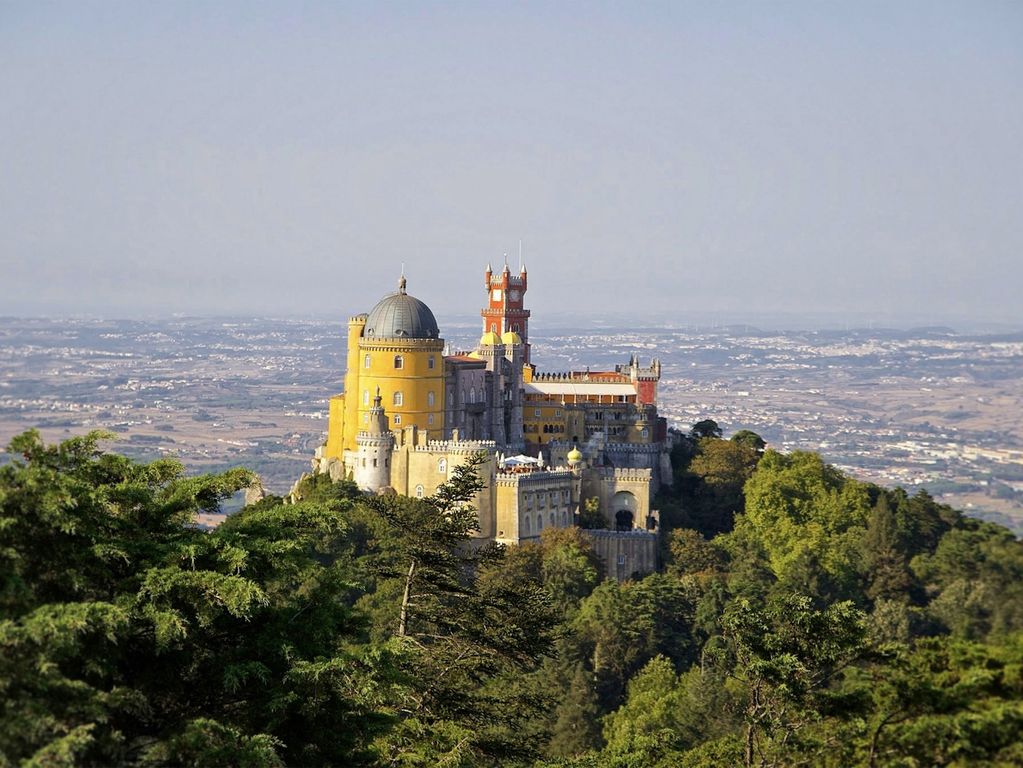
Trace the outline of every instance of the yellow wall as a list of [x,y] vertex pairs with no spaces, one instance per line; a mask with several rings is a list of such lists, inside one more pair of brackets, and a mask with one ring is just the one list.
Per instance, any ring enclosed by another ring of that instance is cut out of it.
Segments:
[[[471,450],[448,451],[443,445],[427,450],[404,449],[405,461],[394,462],[396,471],[404,477],[396,477],[392,471],[392,485],[398,493],[416,498],[418,487],[422,486],[424,497],[434,495],[440,485],[450,480],[455,468],[469,461],[473,454]],[[479,530],[473,535],[478,538],[489,538],[494,536],[493,519],[494,497],[493,479],[496,468],[496,456],[488,452],[487,459],[478,472],[483,481],[483,488],[470,503],[476,508],[479,518]]]
[[[362,342],[358,356],[358,378],[354,388],[349,390],[349,396],[357,399],[357,431],[363,428],[378,388],[391,430],[414,426],[431,433],[430,439],[442,436],[444,427],[445,394],[444,383],[443,340],[410,340],[403,343]],[[395,368],[395,357],[401,355],[403,367]],[[396,405],[394,397],[400,391],[403,403]],[[400,424],[395,423],[394,416],[400,416]],[[428,395],[433,392],[432,406]],[[365,366],[368,355],[369,367]]]
[[344,416],[345,400],[344,393],[330,398],[328,416],[328,433],[326,447],[326,458],[343,459]]
[[[567,410],[562,403],[538,402],[524,402],[523,407],[523,425],[524,437],[527,442],[533,444],[546,444],[554,440],[564,440],[569,439],[567,427]],[[544,425],[548,425],[558,431],[544,433]],[[540,416],[536,415],[536,411],[540,411]]]
[[[367,319],[367,315],[358,315],[349,319],[347,346],[345,382],[344,388],[346,395],[351,395],[358,391],[359,369],[358,365],[359,355],[359,343]],[[355,438],[361,423],[357,410],[359,401],[357,396],[348,396],[345,400],[342,445],[343,450],[356,450]]]
[[[344,386],[344,395],[330,401],[326,457],[343,459],[344,451],[355,451],[358,432],[365,428],[378,387],[390,430],[413,426],[430,433],[430,439],[443,437],[445,400],[443,349],[443,339],[369,340],[362,338],[367,315],[358,315],[349,319],[346,352],[347,365]],[[401,405],[394,404],[395,392],[402,393]],[[395,355],[402,357],[402,368],[395,368]],[[401,424],[395,424],[394,417],[399,415]],[[429,395],[432,391],[432,406]]]
[[503,543],[518,543],[520,539],[519,522],[520,495],[518,484],[500,483],[494,489],[495,499],[496,537]]

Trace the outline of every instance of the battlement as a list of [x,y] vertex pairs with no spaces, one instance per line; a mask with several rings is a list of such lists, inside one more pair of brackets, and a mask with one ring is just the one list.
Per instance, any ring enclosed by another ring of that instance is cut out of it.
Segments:
[[526,279],[524,273],[517,275],[507,272],[503,272],[497,273],[490,273],[492,276],[489,282],[490,287],[501,287],[502,285],[517,286],[525,285]]
[[357,444],[375,444],[381,446],[389,446],[393,444],[393,435],[389,432],[371,432],[363,430],[357,433],[356,440]]
[[629,383],[629,377],[616,371],[605,371],[594,372],[588,371],[548,372],[536,372],[533,376],[533,382],[558,382],[563,381],[599,383]]
[[443,452],[458,455],[468,455],[483,452],[496,452],[497,446],[495,440],[428,440],[425,445],[414,445],[414,450],[420,452]]
[[368,314],[364,313],[348,317],[348,325],[365,325],[368,318]]
[[636,538],[642,539],[647,538],[654,540],[658,539],[658,533],[637,528],[623,531],[604,529],[582,529],[583,534],[592,538],[611,539]]
[[664,446],[661,442],[649,443],[608,442],[603,446],[606,453],[632,453],[636,454],[643,453],[651,454],[660,452]]
[[598,467],[597,469],[602,480],[606,482],[630,482],[649,483],[652,479],[652,470],[647,468]]
[[574,476],[570,470],[564,469],[554,470],[536,470],[529,472],[514,472],[500,471],[496,473],[495,479],[496,485],[509,486],[539,486],[555,481],[571,480]]
[[[661,452],[665,447],[662,442],[645,443],[611,442],[604,438],[600,445],[599,449],[606,453],[652,454]],[[570,450],[578,444],[563,440],[553,440],[545,444],[551,450]],[[582,451],[587,448],[586,443],[577,445]]]
[[615,366],[615,371],[623,375],[628,375],[630,378],[640,380],[659,380],[661,373],[661,364],[658,358],[652,358],[649,366],[644,367],[640,366],[638,356],[633,355],[629,363],[624,365],[620,364]]

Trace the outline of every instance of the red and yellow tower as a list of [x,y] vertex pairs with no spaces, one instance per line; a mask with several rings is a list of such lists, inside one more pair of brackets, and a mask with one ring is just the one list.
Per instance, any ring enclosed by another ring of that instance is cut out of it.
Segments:
[[493,274],[492,268],[488,265],[485,274],[485,285],[488,295],[487,303],[481,313],[483,320],[483,334],[493,333],[500,337],[509,332],[517,334],[521,338],[523,346],[523,362],[527,365],[530,361],[530,346],[528,338],[528,321],[531,312],[524,308],[524,295],[527,289],[527,273],[525,267],[521,267],[519,275],[512,275],[507,262],[500,274]]

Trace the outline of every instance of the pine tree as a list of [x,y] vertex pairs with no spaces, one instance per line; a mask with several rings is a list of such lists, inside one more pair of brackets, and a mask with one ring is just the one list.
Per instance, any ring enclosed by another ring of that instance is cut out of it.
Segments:
[[381,742],[381,751],[390,763],[433,765],[438,763],[473,764],[511,757],[534,756],[539,746],[517,739],[518,723],[541,715],[549,703],[546,698],[501,681],[535,669],[551,649],[556,617],[545,590],[536,584],[515,584],[479,578],[480,570],[495,567],[504,556],[503,548],[471,541],[479,520],[469,502],[481,488],[482,456],[455,467],[452,479],[429,498],[379,497],[375,504],[390,526],[393,552],[381,566],[381,576],[398,581],[400,600],[393,615],[394,637],[390,646],[398,662],[399,691],[403,691],[398,724]]
[[887,495],[882,491],[870,515],[866,532],[863,539],[863,559],[868,581],[867,596],[873,600],[905,598],[912,581],[908,568],[905,556],[900,548],[899,533],[895,515],[889,505]]
[[574,757],[595,749],[599,749],[601,744],[600,725],[600,710],[592,674],[587,672],[582,664],[576,664],[573,670],[570,684],[564,699],[559,704],[556,711],[556,719],[547,749],[549,755],[557,757]]

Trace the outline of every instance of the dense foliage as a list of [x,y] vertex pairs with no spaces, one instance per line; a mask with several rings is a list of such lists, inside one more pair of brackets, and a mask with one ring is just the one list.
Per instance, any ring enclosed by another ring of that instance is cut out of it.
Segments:
[[1023,546],[1004,528],[966,518],[922,492],[913,495],[852,480],[811,453],[778,454],[747,430],[725,440],[718,425],[707,419],[675,441],[673,486],[661,495],[663,572],[621,584],[606,579],[582,529],[548,529],[539,542],[512,548],[470,546],[477,518],[467,504],[479,486],[478,468],[471,462],[431,499],[370,496],[321,476],[303,481],[294,504],[272,496],[247,507],[210,532],[196,526],[196,516],[253,482],[245,470],[189,478],[173,460],[141,464],[100,449],[98,433],[46,447],[34,432],[19,436],[9,448],[20,459],[0,469],[0,765],[301,766],[329,765],[768,766],[1006,766],[1023,764]]

